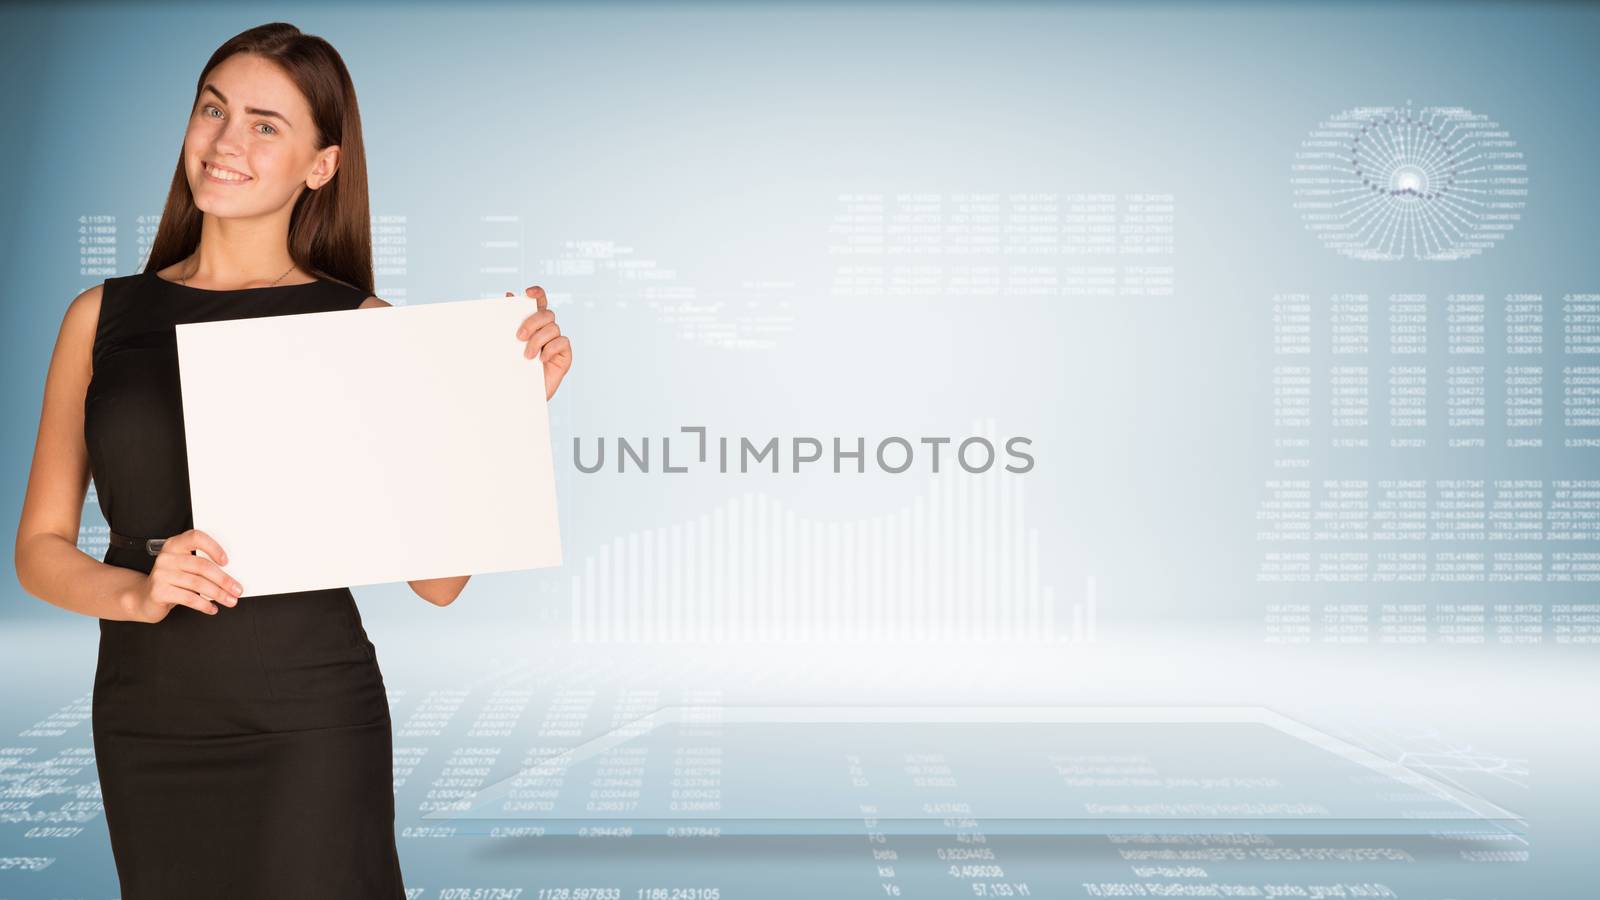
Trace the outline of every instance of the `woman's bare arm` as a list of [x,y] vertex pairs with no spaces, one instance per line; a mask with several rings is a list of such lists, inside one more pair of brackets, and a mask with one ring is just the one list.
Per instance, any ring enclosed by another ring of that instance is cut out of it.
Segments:
[[99,316],[102,288],[98,285],[81,293],[68,305],[47,372],[37,439],[16,539],[14,563],[19,582],[26,592],[67,610],[102,619],[140,621],[134,610],[135,593],[146,577],[139,571],[102,563],[78,549],[77,542],[90,472],[84,433],[84,399],[92,371],[92,347]]

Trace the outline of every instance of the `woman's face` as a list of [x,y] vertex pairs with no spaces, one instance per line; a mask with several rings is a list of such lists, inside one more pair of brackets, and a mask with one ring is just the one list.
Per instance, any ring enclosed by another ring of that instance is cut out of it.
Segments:
[[204,212],[228,219],[274,214],[293,203],[303,189],[320,187],[333,177],[338,161],[338,146],[316,149],[316,129],[308,104],[292,80],[276,64],[257,56],[237,53],[216,66],[207,77],[188,124],[184,144],[185,168],[195,203]]

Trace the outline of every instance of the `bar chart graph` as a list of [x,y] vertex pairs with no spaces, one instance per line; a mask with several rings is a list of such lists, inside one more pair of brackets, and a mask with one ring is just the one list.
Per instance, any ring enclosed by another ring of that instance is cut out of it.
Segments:
[[1040,581],[1040,532],[1026,524],[1022,478],[997,466],[979,475],[958,469],[928,475],[925,489],[900,510],[856,519],[823,521],[803,516],[763,491],[745,491],[688,521],[617,535],[581,561],[570,580],[572,642],[781,641],[833,641],[1093,643],[1097,627],[1096,576],[1085,575],[1081,595],[1064,605],[1053,587]]

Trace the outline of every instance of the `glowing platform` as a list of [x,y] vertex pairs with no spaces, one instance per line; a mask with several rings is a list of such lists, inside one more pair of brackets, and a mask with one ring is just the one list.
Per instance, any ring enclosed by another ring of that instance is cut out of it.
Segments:
[[1522,834],[1524,820],[1490,802],[1261,707],[1110,707],[734,706],[667,706],[576,746],[540,757],[531,765],[422,816],[463,833],[602,834],[950,834],[966,828],[1013,834],[1229,833],[1295,835]]

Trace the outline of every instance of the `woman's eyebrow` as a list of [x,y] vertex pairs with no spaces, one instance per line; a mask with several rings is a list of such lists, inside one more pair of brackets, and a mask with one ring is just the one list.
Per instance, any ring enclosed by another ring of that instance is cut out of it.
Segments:
[[[245,107],[246,114],[271,116],[276,117],[283,121],[285,125],[292,128],[292,124],[283,115],[278,112],[250,107]],[[204,86],[204,90],[208,90],[215,94],[224,104],[228,103],[227,98],[213,85],[208,83]]]

